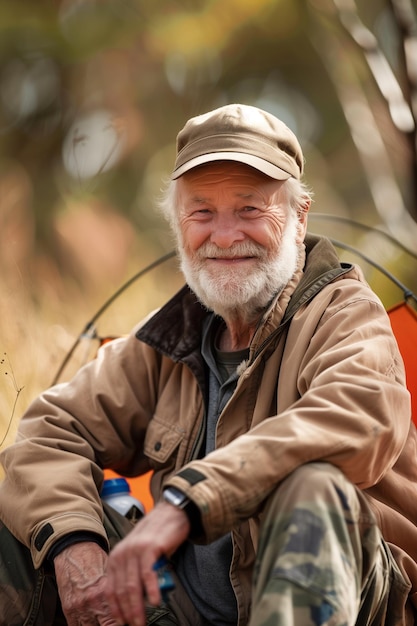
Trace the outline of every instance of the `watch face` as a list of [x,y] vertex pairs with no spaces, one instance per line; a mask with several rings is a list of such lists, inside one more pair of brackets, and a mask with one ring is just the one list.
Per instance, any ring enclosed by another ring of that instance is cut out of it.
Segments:
[[166,501],[175,506],[180,507],[185,504],[189,501],[188,497],[182,492],[172,487],[166,488],[163,493],[163,496]]
[[170,498],[173,504],[177,506],[178,506],[183,502],[185,498],[184,494],[175,494],[171,493],[170,496]]

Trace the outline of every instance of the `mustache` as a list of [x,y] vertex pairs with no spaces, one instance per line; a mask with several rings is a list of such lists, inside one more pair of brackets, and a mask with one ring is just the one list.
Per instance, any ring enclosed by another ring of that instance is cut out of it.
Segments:
[[222,258],[249,257],[265,258],[267,253],[266,249],[262,246],[253,242],[243,242],[234,244],[228,248],[221,248],[211,242],[206,242],[199,247],[195,254],[198,259],[203,260],[210,258]]

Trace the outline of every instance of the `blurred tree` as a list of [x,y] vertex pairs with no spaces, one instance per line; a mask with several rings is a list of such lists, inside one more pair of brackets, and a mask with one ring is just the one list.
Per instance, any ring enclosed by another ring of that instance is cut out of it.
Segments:
[[[331,76],[366,175],[376,208],[387,225],[414,248],[415,242],[408,235],[416,233],[414,221],[417,216],[417,188],[415,184],[417,170],[416,133],[416,89],[414,75],[417,69],[417,24],[410,0],[394,0],[385,9],[383,25],[374,29],[379,32],[379,40],[364,23],[353,0],[334,0],[338,18],[363,56],[386,110],[381,112],[381,103],[370,90],[365,88],[364,81],[352,62],[347,70],[334,62],[340,58],[340,44],[327,35],[326,50],[333,50],[333,54],[324,55],[323,38],[318,46]],[[393,145],[399,155],[402,151],[402,158],[398,161],[389,158]],[[407,203],[403,202],[401,187],[406,191]],[[394,40],[397,44],[396,55],[392,55]],[[414,220],[408,219],[407,210]],[[377,18],[382,19],[379,11]]]
[[[170,247],[170,241],[153,206],[163,178],[169,173],[174,158],[176,133],[188,117],[227,102],[242,101],[261,106],[282,117],[299,136],[307,158],[307,179],[315,190],[317,211],[340,215],[384,227],[410,248],[416,249],[416,68],[415,7],[410,0],[241,0],[160,0],[157,4],[136,0],[41,0],[37,3],[4,0],[0,9],[0,182],[6,178],[27,189],[25,211],[33,215],[33,239],[27,239],[26,271],[35,286],[46,265],[53,263],[60,272],[82,282],[85,263],[81,262],[79,246],[67,245],[64,252],[62,241],[79,235],[71,230],[72,220],[62,215],[94,205],[97,216],[118,212],[134,226],[139,242],[126,237],[127,256],[144,246],[151,256]],[[372,245],[355,230],[345,228],[346,237],[366,246]],[[383,250],[382,262],[395,262],[399,252]],[[19,269],[23,268],[22,250],[19,246]],[[0,198],[0,215],[5,213],[4,199]],[[93,280],[107,280],[104,273]]]

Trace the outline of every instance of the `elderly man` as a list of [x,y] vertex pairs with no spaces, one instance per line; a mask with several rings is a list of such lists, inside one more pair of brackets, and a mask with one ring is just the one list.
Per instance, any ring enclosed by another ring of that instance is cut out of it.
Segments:
[[[22,419],[17,441],[1,455],[6,475],[0,491],[2,564],[1,624],[135,625],[225,626],[414,624],[417,577],[417,486],[416,441],[401,358],[382,304],[366,284],[358,267],[340,263],[329,241],[306,234],[310,195],[302,181],[303,155],[295,135],[273,115],[253,107],[232,104],[189,120],[178,136],[177,159],[163,207],[175,233],[186,286],[130,336],[108,344],[70,383],[52,388],[35,401]],[[128,533],[124,519],[102,506],[99,494],[105,467],[130,476],[153,470],[154,509]],[[164,554],[171,560],[176,586],[167,604],[162,603],[154,563]]]

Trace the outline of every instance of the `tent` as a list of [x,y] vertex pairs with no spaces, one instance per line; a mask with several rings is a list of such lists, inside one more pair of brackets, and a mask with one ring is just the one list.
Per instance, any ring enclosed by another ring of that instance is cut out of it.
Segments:
[[388,309],[388,314],[390,318],[392,328],[397,340],[405,365],[407,381],[407,386],[411,394],[412,404],[412,418],[417,427],[417,311],[410,306],[406,301],[404,301]]

